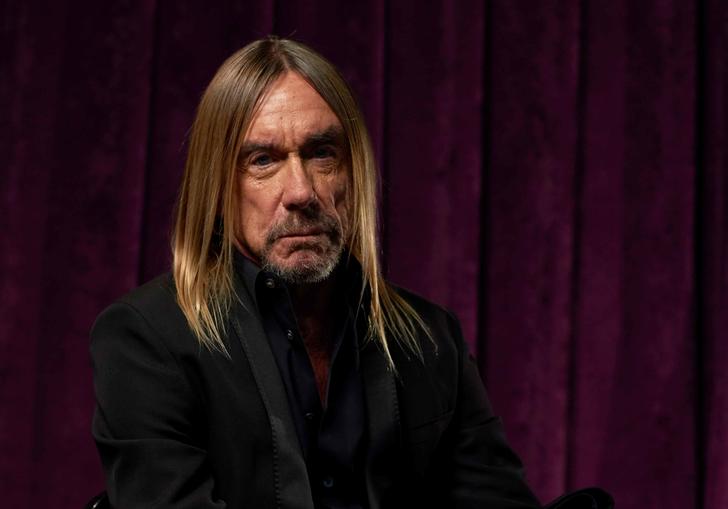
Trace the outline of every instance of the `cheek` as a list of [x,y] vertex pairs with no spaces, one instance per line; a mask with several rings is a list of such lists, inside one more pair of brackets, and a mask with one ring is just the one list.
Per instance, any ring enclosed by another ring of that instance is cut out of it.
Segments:
[[337,178],[332,191],[332,199],[336,210],[340,218],[342,224],[345,229],[347,229],[350,212],[351,196],[350,198],[350,184],[348,174],[344,174],[341,178]]
[[238,235],[240,239],[254,249],[259,249],[262,245],[266,233],[266,229],[273,211],[269,211],[271,200],[264,200],[267,195],[266,190],[253,183],[243,181],[238,185],[239,199],[239,228]]

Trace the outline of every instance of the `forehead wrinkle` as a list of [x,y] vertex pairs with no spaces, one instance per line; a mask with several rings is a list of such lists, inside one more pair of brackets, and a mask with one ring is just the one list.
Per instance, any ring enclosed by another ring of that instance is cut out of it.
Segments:
[[278,80],[267,93],[254,116],[244,142],[288,147],[303,144],[305,139],[318,132],[324,131],[332,127],[342,129],[340,121],[331,108],[311,85],[295,73],[287,73]]
[[287,143],[284,135],[284,139],[282,143],[279,135],[281,130],[271,133],[265,133],[260,136],[249,136],[245,141],[242,148],[242,152],[248,153],[256,150],[273,149],[277,150],[292,149],[299,149],[306,146],[321,143],[327,143],[342,144],[345,137],[342,126],[337,122],[322,128],[314,129],[307,133],[297,133],[298,140],[291,144]]

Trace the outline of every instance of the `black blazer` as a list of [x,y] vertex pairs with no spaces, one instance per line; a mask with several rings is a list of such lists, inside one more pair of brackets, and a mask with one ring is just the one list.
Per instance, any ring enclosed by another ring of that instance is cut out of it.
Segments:
[[[150,508],[202,509],[213,508],[313,508],[309,482],[283,385],[251,296],[239,280],[235,285],[241,299],[232,312],[225,333],[229,357],[200,347],[176,302],[172,277],[165,274],[137,289],[107,308],[98,318],[90,336],[97,404],[92,431],[106,472],[107,489],[112,506],[121,509]],[[391,372],[378,345],[372,341],[362,347],[360,359],[364,384],[367,416],[366,485],[370,508],[432,507],[445,508],[528,508],[541,507],[523,480],[520,461],[506,443],[499,420],[493,414],[472,358],[467,353],[457,320],[446,311],[412,294],[401,292],[430,327],[438,348],[420,336],[425,363],[390,343],[398,373]]]

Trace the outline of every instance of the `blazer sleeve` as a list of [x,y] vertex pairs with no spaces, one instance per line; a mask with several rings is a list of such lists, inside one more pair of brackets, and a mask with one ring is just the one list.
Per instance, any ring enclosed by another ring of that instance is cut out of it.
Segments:
[[150,508],[202,509],[225,508],[225,502],[213,500],[214,485],[208,465],[205,446],[203,405],[200,396],[190,384],[161,338],[136,308],[120,301],[100,314],[91,332],[91,354],[94,373],[94,385],[97,403],[92,426],[92,430],[106,475],[107,491],[112,506],[121,509]]
[[459,323],[454,316],[449,315],[449,326],[458,347],[460,375],[456,406],[449,426],[439,446],[441,473],[446,483],[445,497],[446,501],[444,506],[461,509],[527,509],[540,508],[541,504],[525,482],[522,463],[506,441],[500,418],[494,415],[474,360],[464,343]]

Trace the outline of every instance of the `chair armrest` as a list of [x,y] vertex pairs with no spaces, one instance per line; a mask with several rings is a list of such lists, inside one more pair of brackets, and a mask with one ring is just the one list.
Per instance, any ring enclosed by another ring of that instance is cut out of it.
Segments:
[[598,487],[588,487],[564,494],[543,507],[546,509],[614,509],[614,501],[610,494]]
[[106,492],[105,491],[95,496],[86,504],[84,509],[112,509],[109,502]]

